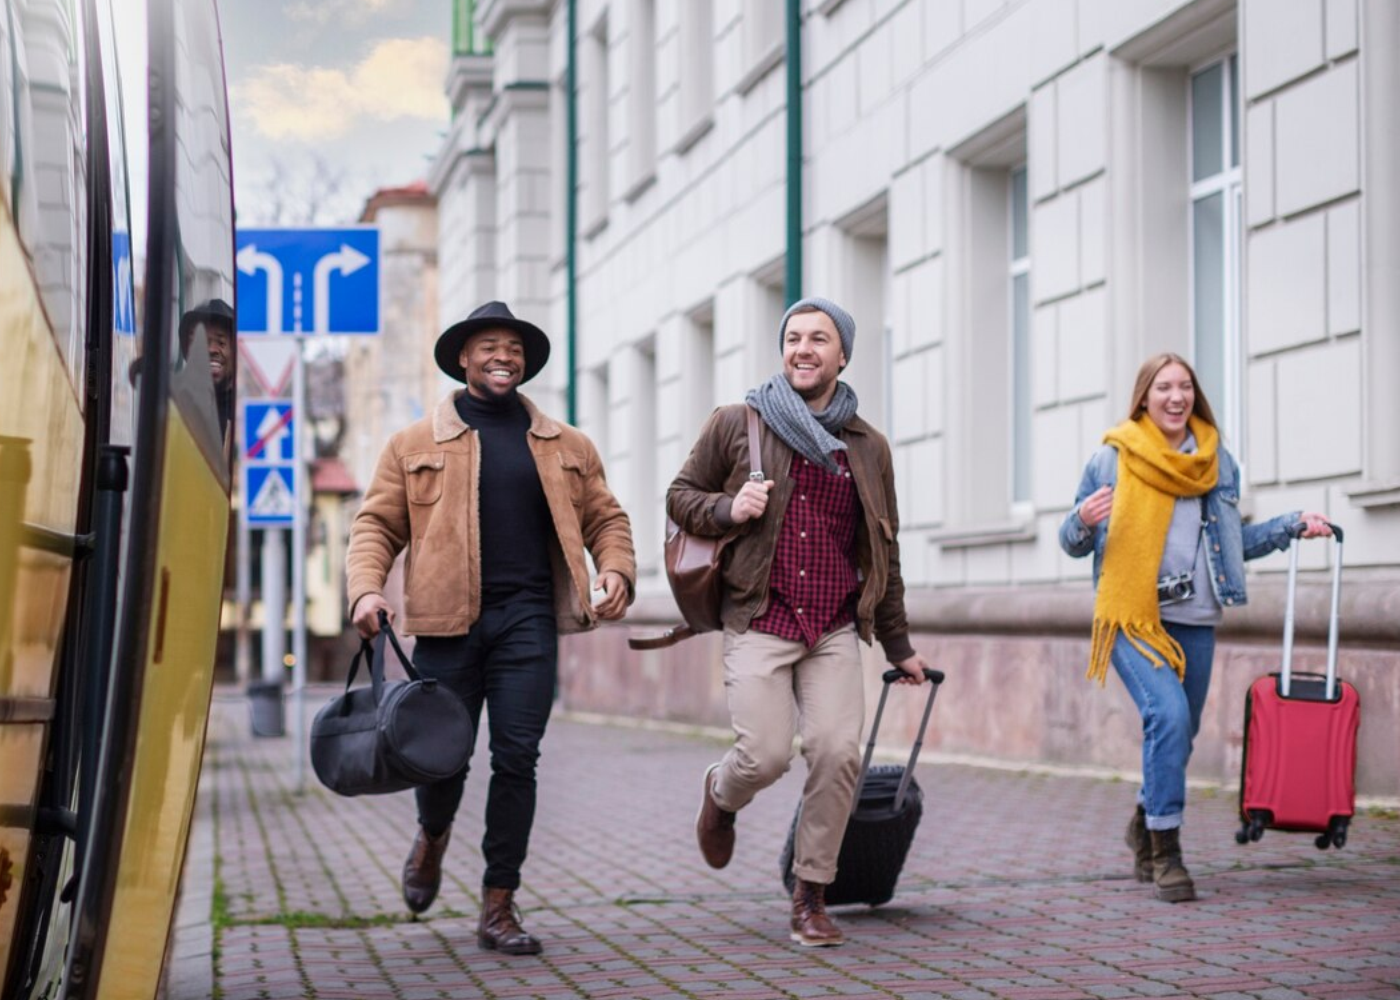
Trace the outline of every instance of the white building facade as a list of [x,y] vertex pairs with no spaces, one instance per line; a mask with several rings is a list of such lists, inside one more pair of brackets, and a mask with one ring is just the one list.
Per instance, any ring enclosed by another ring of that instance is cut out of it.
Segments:
[[[660,564],[664,493],[706,415],[779,369],[778,334],[789,259],[800,239],[801,291],[844,303],[859,324],[848,380],[894,449],[900,504],[900,551],[917,646],[950,674],[935,747],[976,757],[1133,770],[1138,717],[1122,691],[1098,692],[1085,683],[1091,566],[1063,555],[1056,539],[1087,458],[1125,413],[1135,371],[1147,356],[1167,349],[1191,358],[1243,471],[1246,516],[1319,509],[1347,528],[1342,671],[1363,690],[1362,792],[1400,797],[1400,790],[1400,352],[1400,8],[1390,0],[486,0],[457,5],[476,37],[457,54],[448,86],[456,117],[430,182],[440,204],[441,315],[445,323],[496,297],[552,333],[555,354],[532,395],[563,416],[573,378],[576,419],[605,455],[609,478],[633,518],[643,578],[630,626],[642,629],[675,619]],[[648,655],[627,653],[622,629],[567,642],[561,692],[571,707],[724,723],[723,691],[714,636]],[[1228,613],[1196,763],[1200,776],[1226,781],[1238,770],[1243,692],[1249,678],[1276,665],[1286,556],[1253,563],[1250,607]],[[1325,635],[1327,544],[1306,543],[1299,620],[1302,660],[1315,666]],[[788,138],[794,110],[802,120],[800,221],[788,216]],[[787,18],[799,17],[801,109],[788,108]],[[569,57],[577,70],[575,128],[569,131]]]

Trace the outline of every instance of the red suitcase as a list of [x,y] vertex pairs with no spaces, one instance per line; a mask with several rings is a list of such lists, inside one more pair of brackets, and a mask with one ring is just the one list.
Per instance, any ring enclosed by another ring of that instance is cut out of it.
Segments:
[[1291,545],[1281,671],[1258,678],[1251,686],[1246,698],[1240,806],[1242,825],[1236,836],[1237,843],[1259,840],[1265,829],[1315,832],[1318,849],[1344,846],[1355,805],[1354,779],[1360,702],[1354,687],[1336,676],[1343,531],[1332,525],[1336,546],[1333,572],[1326,675],[1295,672],[1291,669],[1298,545]]

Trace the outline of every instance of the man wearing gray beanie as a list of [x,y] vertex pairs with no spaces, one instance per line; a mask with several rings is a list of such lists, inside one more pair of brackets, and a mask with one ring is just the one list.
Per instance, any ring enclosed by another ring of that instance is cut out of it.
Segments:
[[[826,912],[824,890],[833,880],[858,775],[865,695],[858,641],[880,640],[887,660],[908,674],[899,683],[921,684],[927,664],[910,644],[897,542],[898,519],[890,448],[886,438],[858,416],[855,392],[837,378],[853,354],[856,326],[852,316],[828,299],[811,296],[789,307],[778,330],[783,369],[738,403],[715,410],[667,494],[668,515],[686,533],[727,539],[722,605],[726,687],[736,743],[705,773],[696,833],[702,855],[713,868],[725,868],[733,853],[736,813],[789,769],[793,736],[800,731],[808,772],[794,840],[791,937],[804,946],[840,945],[845,937]],[[761,471],[750,469],[747,424],[750,407],[759,414]]]

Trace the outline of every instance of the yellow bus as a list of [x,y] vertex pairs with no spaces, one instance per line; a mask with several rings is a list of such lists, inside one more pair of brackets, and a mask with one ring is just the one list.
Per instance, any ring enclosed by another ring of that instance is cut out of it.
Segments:
[[[153,997],[158,989],[190,826],[207,720],[229,523],[229,425],[236,365],[230,341],[234,283],[232,183],[228,112],[218,20],[213,0],[0,0],[0,994],[7,998]],[[122,81],[134,103],[143,111],[123,118]]]

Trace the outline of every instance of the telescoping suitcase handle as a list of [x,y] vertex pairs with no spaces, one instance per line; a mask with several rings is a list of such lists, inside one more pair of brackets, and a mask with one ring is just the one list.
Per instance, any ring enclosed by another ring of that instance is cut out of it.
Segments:
[[[942,671],[925,667],[924,676],[931,684],[931,688],[912,750],[896,793],[894,806],[896,813],[902,806],[924,738],[937,692],[945,677]],[[851,808],[852,814],[856,811],[872,758],[879,728],[889,691],[894,683],[907,675],[902,669],[892,668],[882,675],[883,687],[864,756]]]
[[[1343,542],[1344,534],[1340,526],[1329,522],[1336,544],[1336,552],[1333,562],[1325,688],[1324,699],[1330,703],[1336,696],[1336,674]],[[1292,678],[1292,660],[1295,620],[1295,604],[1298,564],[1298,546],[1296,540],[1290,547],[1282,659],[1278,694],[1285,698],[1290,697]]]

